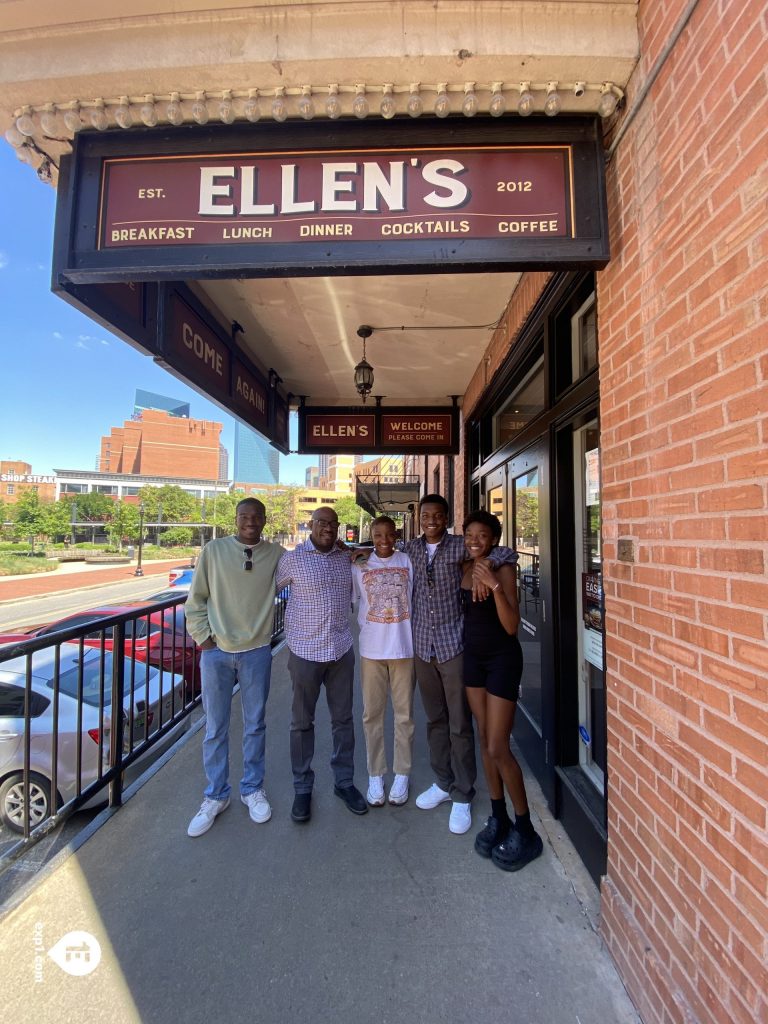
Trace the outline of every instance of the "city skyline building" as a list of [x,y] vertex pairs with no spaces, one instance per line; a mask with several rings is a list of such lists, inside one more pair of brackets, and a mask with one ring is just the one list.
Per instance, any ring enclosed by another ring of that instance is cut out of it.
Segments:
[[171,416],[179,418],[189,418],[191,414],[190,409],[190,403],[157,393],[137,388],[135,392],[134,405],[134,414],[139,414],[147,410],[158,410],[168,412]]
[[223,424],[212,421],[177,417],[165,411],[149,409],[139,413],[119,427],[112,427],[108,435],[102,436],[98,466],[100,472],[111,474],[136,474],[163,477],[185,477],[214,480],[220,479],[220,436]]
[[279,452],[255,431],[236,420],[235,425],[235,438],[233,479],[240,483],[278,484],[279,480]]

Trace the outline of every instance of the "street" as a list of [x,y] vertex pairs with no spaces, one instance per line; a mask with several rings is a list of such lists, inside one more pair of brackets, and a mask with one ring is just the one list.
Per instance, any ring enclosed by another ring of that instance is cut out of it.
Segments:
[[140,577],[113,584],[105,584],[56,594],[0,603],[0,632],[20,631],[90,607],[143,599],[166,589],[168,577],[164,575]]

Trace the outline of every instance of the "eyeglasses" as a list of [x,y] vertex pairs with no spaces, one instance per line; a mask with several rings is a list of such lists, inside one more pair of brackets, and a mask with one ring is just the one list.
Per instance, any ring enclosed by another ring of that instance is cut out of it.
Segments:
[[246,571],[251,571],[253,567],[253,563],[252,558],[253,552],[252,548],[244,548],[243,552],[245,560],[243,564],[243,569]]
[[317,519],[312,520],[313,525],[319,525],[324,527],[328,527],[334,530],[339,530],[339,520]]

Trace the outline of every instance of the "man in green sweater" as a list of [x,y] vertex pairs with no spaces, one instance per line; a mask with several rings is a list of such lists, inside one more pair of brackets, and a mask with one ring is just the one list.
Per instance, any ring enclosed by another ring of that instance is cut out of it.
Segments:
[[271,639],[274,615],[275,571],[284,547],[261,539],[266,517],[264,504],[253,498],[246,498],[236,505],[236,534],[211,541],[201,550],[186,605],[187,630],[201,649],[202,704],[206,715],[203,760],[207,782],[202,805],[188,826],[188,836],[198,837],[210,829],[217,815],[229,806],[231,789],[229,782],[229,727],[233,686],[239,682],[243,712],[243,775],[240,784],[241,801],[248,807],[251,820],[260,824],[271,818],[271,808],[263,788],[265,761],[265,711],[271,676]]

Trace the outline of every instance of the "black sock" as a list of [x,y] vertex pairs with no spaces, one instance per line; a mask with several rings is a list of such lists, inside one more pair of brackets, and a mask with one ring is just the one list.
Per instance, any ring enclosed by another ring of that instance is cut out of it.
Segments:
[[525,814],[516,814],[515,828],[523,838],[530,838],[534,833],[534,829],[530,817],[530,812],[526,812]]
[[491,799],[492,811],[492,815],[498,820],[500,824],[511,824],[511,820],[509,818],[505,799],[503,797],[499,799]]

